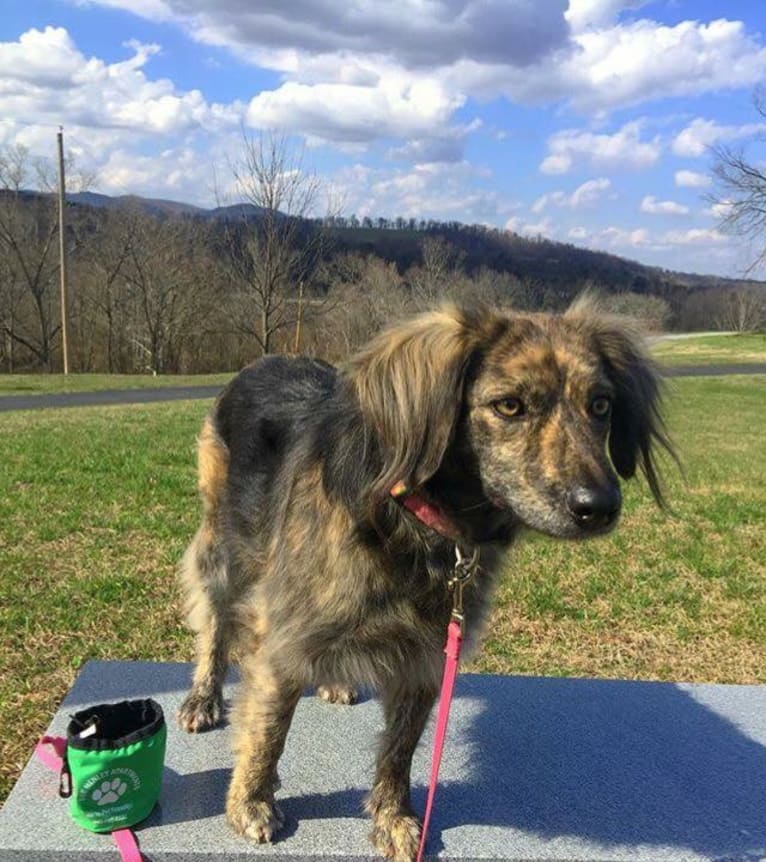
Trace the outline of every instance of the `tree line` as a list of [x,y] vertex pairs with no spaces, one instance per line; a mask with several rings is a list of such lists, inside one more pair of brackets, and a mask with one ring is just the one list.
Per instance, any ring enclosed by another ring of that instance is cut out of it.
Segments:
[[[69,206],[66,238],[70,273],[69,316],[70,367],[77,372],[142,373],[190,373],[232,370],[268,352],[305,352],[335,360],[349,353],[389,320],[449,298],[503,304],[526,310],[562,309],[585,287],[601,291],[606,307],[642,318],[649,328],[752,328],[763,323],[763,292],[760,288],[682,285],[663,271],[541,239],[531,240],[485,227],[400,218],[379,225],[335,214],[313,217],[323,188],[316,178],[307,173],[282,138],[246,140],[240,159],[230,166],[240,196],[258,214],[214,220],[147,213],[138,206],[112,209]],[[33,161],[22,147],[0,149],[0,371],[55,370],[61,369],[56,210],[53,196],[28,191],[51,188],[45,166]]]

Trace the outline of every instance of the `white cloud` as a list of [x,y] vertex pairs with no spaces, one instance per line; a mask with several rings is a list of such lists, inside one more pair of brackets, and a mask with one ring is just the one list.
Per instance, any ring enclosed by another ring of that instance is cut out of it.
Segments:
[[64,123],[67,151],[75,156],[79,167],[96,173],[95,188],[113,194],[133,193],[170,196],[191,202],[210,203],[209,174],[214,151],[219,157],[221,144],[234,140],[241,146],[239,129],[245,106],[238,103],[209,103],[199,90],[180,90],[170,79],[150,77],[147,67],[161,47],[132,40],[124,43],[126,59],[111,63],[82,53],[64,27],[27,30],[15,41],[0,43],[0,144],[24,144],[33,155],[49,156],[53,148],[53,128]]
[[344,210],[361,215],[397,217],[396,216],[439,219],[452,218],[467,223],[496,223],[500,211],[507,212],[513,205],[502,198],[496,190],[485,185],[487,178],[485,172],[466,162],[454,163],[429,163],[416,165],[409,169],[374,169],[361,165],[339,171],[333,178],[333,186],[344,201]]
[[548,141],[549,153],[540,165],[540,171],[549,174],[560,174],[568,172],[577,164],[583,163],[594,167],[613,170],[636,169],[650,167],[658,161],[661,150],[661,142],[658,136],[649,141],[640,141],[641,121],[633,121],[626,124],[614,134],[594,133],[589,131],[565,130],[553,134]]
[[548,205],[553,205],[575,209],[590,205],[598,200],[604,192],[611,188],[611,181],[607,178],[597,178],[583,183],[579,186],[569,195],[559,190],[542,195],[531,206],[532,213],[541,213]]
[[[573,33],[574,49],[563,45],[552,58],[525,69],[464,59],[444,70],[443,77],[470,94],[491,98],[502,94],[514,101],[537,104],[563,101],[581,113],[600,115],[624,107],[671,98],[681,98],[730,89],[751,88],[766,78],[766,50],[755,35],[750,35],[741,21],[716,20],[706,23],[689,20],[669,27],[652,20],[642,19],[634,22],[585,28]],[[611,4],[598,3],[603,8]]]
[[582,87],[571,91],[570,98],[573,104],[583,110],[606,110],[661,98],[689,96],[734,87],[752,87],[766,75],[766,50],[747,34],[743,22],[720,19],[706,23],[684,21],[674,26],[666,26],[648,20],[582,33],[577,39],[583,53],[571,59],[569,68],[561,71],[570,75],[578,73]]
[[690,246],[724,246],[730,239],[715,229],[694,228],[685,230],[669,230],[659,234],[654,234],[646,228],[626,228],[612,225],[599,230],[589,231],[583,227],[572,228],[569,233],[570,238],[576,239],[593,248],[625,250],[629,252],[637,250],[654,252],[665,251],[674,247],[679,248]]
[[562,190],[557,190],[552,192],[543,194],[535,200],[530,208],[533,213],[538,214],[544,211],[550,205],[564,206],[569,197]]
[[611,188],[611,181],[607,178],[602,177],[584,182],[573,192],[569,200],[569,205],[573,208],[577,208],[588,205],[594,202],[606,191]]
[[728,237],[716,230],[694,228],[686,230],[671,230],[655,232],[643,227],[626,227],[611,225],[601,229],[594,229],[578,226],[571,228],[567,235],[569,240],[593,249],[610,252],[638,259],[645,263],[681,271],[712,272],[723,274],[731,274],[744,264],[735,244]]
[[461,95],[448,92],[437,80],[423,78],[414,83],[401,76],[389,76],[375,87],[334,83],[307,85],[289,81],[274,91],[263,91],[252,99],[247,110],[246,119],[249,125],[260,128],[274,128],[311,135],[322,140],[366,142],[379,138],[399,138],[436,137],[440,129],[447,137],[455,132],[448,130],[448,120],[452,113],[464,103]]
[[[93,0],[162,21],[170,20],[199,42],[225,48],[249,63],[280,72],[287,83],[310,86],[342,85],[365,88],[369,101],[358,129],[349,115],[340,122],[330,91],[290,92],[277,87],[274,98],[264,98],[253,109],[274,118],[286,112],[290,120],[337,135],[348,133],[353,141],[366,136],[379,108],[382,127],[387,128],[393,117],[385,82],[404,77],[413,86],[423,79],[437,81],[460,105],[468,98],[506,98],[523,103],[566,102],[583,113],[598,114],[644,102],[753,86],[766,77],[766,50],[741,22],[722,19],[705,22],[687,20],[670,27],[646,18],[619,22],[620,13],[642,8],[649,0],[505,0],[397,0],[385,3],[366,0],[350,5],[313,0],[243,4],[240,0],[219,0],[212,9],[208,0]],[[355,95],[339,90],[336,95],[358,107],[362,91]],[[550,157],[551,169],[565,172],[563,157]],[[312,92],[318,97],[313,113],[306,103]],[[408,99],[400,85],[401,98]]]
[[736,126],[730,125],[721,125],[712,120],[696,118],[676,136],[672,144],[672,150],[676,155],[693,158],[705,155],[709,147],[721,142],[734,140],[752,136],[766,131],[766,123],[753,123]]
[[640,211],[644,213],[656,215],[686,215],[690,212],[689,207],[674,201],[659,201],[653,196],[646,195],[643,199],[640,206]]
[[575,240],[579,244],[596,250],[627,254],[645,253],[646,251],[655,247],[649,231],[645,228],[625,228],[612,225],[599,229],[589,229],[583,226],[577,226],[569,230],[567,237],[571,240]]
[[506,221],[505,230],[524,236],[536,237],[537,236],[543,236],[550,237],[554,231],[554,227],[551,219],[545,218],[536,223],[529,222],[519,217],[513,216]]
[[125,135],[179,134],[197,129],[215,130],[236,125],[241,112],[239,105],[209,104],[198,90],[178,91],[169,79],[151,80],[142,69],[160,49],[156,44],[147,45],[132,41],[124,46],[133,53],[124,61],[108,64],[97,58],[87,58],[78,50],[65,28],[46,27],[43,31],[32,29],[21,35],[17,42],[0,42],[0,115],[18,118],[27,123],[49,125],[64,123],[68,126],[109,130],[122,129]]
[[728,243],[729,239],[726,235],[714,229],[693,228],[685,231],[668,231],[662,236],[663,241],[675,245],[707,245],[711,243],[720,244]]
[[597,233],[594,238],[601,237],[611,247],[637,247],[646,245],[649,241],[649,234],[648,230],[644,228],[632,229],[625,229],[613,226],[611,226]]
[[98,186],[100,191],[113,195],[136,194],[151,197],[163,197],[206,206],[211,205],[211,167],[203,161],[194,149],[186,147],[168,149],[149,156],[121,149],[111,151],[107,160],[99,169]]
[[550,153],[543,161],[540,166],[540,170],[544,173],[549,174],[562,174],[566,173],[572,168],[573,160],[572,156],[567,152]]
[[688,170],[680,170],[675,172],[674,177],[675,183],[677,187],[698,188],[703,188],[711,185],[712,180],[708,175]]
[[722,220],[726,219],[731,213],[734,205],[733,201],[723,200],[711,204],[711,206],[704,209],[703,214]]

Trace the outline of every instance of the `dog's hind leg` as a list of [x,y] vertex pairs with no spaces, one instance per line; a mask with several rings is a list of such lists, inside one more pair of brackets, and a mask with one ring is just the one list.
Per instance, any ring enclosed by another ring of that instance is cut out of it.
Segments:
[[221,719],[223,704],[222,686],[228,665],[233,625],[231,610],[233,599],[224,543],[221,536],[219,511],[228,469],[228,450],[215,431],[211,419],[206,419],[199,441],[199,487],[204,506],[203,522],[183,558],[181,576],[186,595],[189,625],[196,633],[196,665],[192,687],[180,709],[178,717],[181,727],[190,732],[203,731],[216,725]]

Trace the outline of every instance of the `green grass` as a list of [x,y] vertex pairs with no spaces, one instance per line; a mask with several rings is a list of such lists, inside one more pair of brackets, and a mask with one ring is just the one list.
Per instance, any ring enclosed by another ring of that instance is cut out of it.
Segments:
[[[568,544],[531,535],[515,549],[499,588],[485,646],[472,665],[473,670],[560,675],[766,683],[766,555],[762,525],[766,496],[766,450],[758,436],[766,421],[766,376],[680,379],[672,383],[670,421],[687,473],[686,483],[671,469],[667,488],[673,515],[659,513],[641,482],[628,483],[623,523],[613,535],[593,542]],[[89,658],[191,660],[192,642],[181,621],[174,568],[198,521],[194,459],[195,438],[208,401],[133,406],[0,414],[0,665],[0,725],[4,728],[0,758],[0,794],[3,798],[82,663]]]
[[0,799],[6,794],[10,784],[78,668],[87,658],[189,658],[191,644],[178,616],[174,569],[198,519],[194,462],[195,436],[208,405],[207,401],[130,407],[6,413],[0,417],[0,562],[0,631],[0,721],[7,722],[0,759]]
[[698,336],[680,339],[667,339],[656,342],[652,347],[652,353],[660,363],[668,365],[700,365],[750,363],[766,363],[766,333],[744,333],[746,334]]
[[0,374],[0,397],[7,395],[24,395],[72,392],[158,388],[176,386],[217,384],[224,385],[233,377],[234,372],[228,373],[201,375],[141,375],[77,374]]

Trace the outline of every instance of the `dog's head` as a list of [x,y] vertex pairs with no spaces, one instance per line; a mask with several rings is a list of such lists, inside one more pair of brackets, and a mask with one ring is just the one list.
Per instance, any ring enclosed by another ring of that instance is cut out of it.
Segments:
[[[434,483],[449,462],[450,483],[473,483],[482,498],[520,523],[559,537],[578,537],[606,532],[616,523],[622,503],[617,475],[629,479],[641,468],[658,503],[662,500],[654,458],[657,444],[670,449],[659,413],[659,383],[656,370],[642,348],[640,339],[623,320],[598,314],[587,299],[576,304],[563,315],[529,314],[450,308],[420,316],[382,333],[347,365],[368,428],[378,437],[383,463],[374,487],[381,500],[398,481],[413,489]],[[453,514],[459,519],[461,509],[453,507]]]

